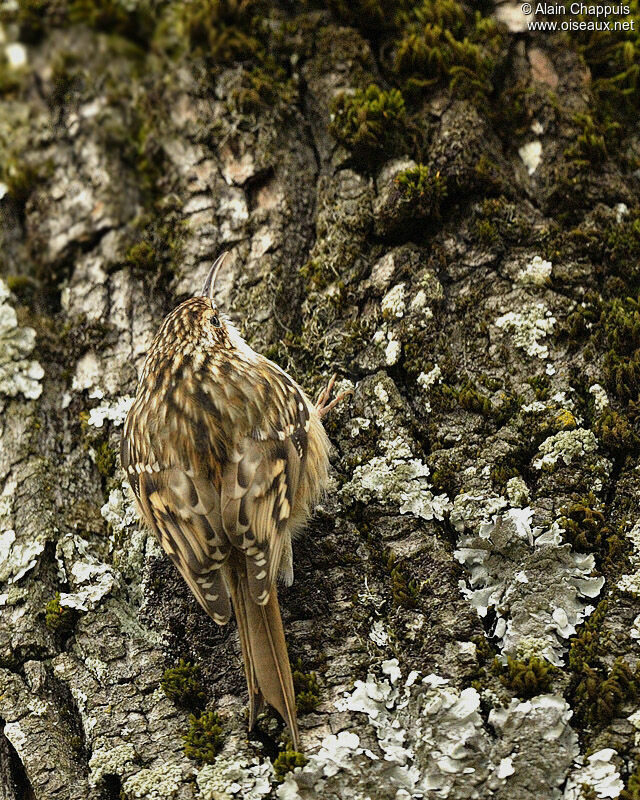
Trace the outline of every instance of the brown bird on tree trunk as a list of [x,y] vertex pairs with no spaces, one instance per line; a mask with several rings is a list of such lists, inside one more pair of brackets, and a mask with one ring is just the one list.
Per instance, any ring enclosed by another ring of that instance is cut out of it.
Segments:
[[165,318],[146,358],[135,399],[125,423],[121,449],[121,463],[133,491],[140,518],[150,527],[204,609],[221,626],[228,621],[234,605],[249,695],[249,729],[253,728],[262,698],[277,709],[289,727],[295,750],[300,749],[294,690],[275,584],[279,576],[287,586],[293,582],[292,536],[302,527],[327,483],[329,442],[320,420],[342,397],[328,403],[335,375],[314,406],[299,385],[276,364],[252,350],[226,316],[219,312],[214,300],[215,280],[226,253],[214,263],[200,295],[184,301]]

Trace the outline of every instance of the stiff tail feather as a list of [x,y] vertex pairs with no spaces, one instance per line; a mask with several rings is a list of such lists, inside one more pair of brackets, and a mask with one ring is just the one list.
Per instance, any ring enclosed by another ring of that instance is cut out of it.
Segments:
[[253,728],[262,698],[279,712],[289,728],[294,749],[299,751],[299,738],[293,682],[275,585],[271,589],[269,601],[260,607],[250,596],[246,575],[236,570],[230,571],[229,582],[243,656],[245,673],[249,695],[249,730]]

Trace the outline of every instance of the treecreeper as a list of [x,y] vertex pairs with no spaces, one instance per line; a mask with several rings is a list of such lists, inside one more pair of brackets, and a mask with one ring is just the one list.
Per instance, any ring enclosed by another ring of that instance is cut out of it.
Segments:
[[327,484],[330,445],[320,419],[343,397],[329,402],[335,375],[314,405],[299,386],[283,369],[251,348],[214,301],[216,277],[226,254],[222,254],[211,268],[201,294],[184,301],[165,318],[151,346],[141,374],[136,397],[125,422],[120,461],[132,488],[140,519],[149,526],[205,611],[221,626],[228,622],[233,604],[238,629],[249,696],[249,730],[253,727],[263,699],[278,711],[289,727],[294,748],[300,749],[293,682],[277,595],[277,579],[290,586],[293,581],[292,536],[303,526]]

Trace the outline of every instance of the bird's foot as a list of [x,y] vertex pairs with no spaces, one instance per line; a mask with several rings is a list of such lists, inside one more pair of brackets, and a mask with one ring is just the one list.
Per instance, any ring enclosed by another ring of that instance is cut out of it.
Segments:
[[341,393],[330,402],[328,402],[337,378],[337,374],[334,373],[325,388],[320,393],[316,401],[316,409],[320,417],[322,418],[330,411],[334,408],[347,396],[353,394],[353,390],[351,389]]

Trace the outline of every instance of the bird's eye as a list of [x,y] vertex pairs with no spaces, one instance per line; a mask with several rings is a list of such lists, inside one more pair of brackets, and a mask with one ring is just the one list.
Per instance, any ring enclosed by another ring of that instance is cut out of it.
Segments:
[[211,318],[211,322],[213,326],[217,328],[221,328],[222,324],[217,314],[213,314]]

